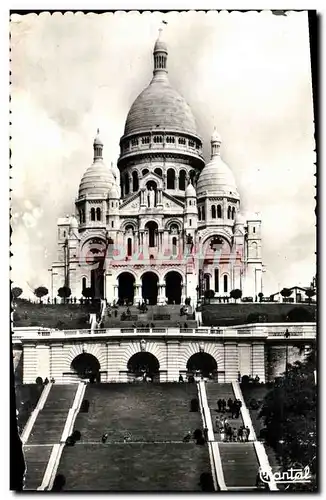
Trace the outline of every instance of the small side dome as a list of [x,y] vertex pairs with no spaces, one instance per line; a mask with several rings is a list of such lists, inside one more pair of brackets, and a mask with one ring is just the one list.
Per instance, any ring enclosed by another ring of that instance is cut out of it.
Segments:
[[188,197],[196,197],[196,191],[192,183],[190,182],[187,187],[185,191],[185,196]]
[[159,34],[158,38],[155,43],[153,52],[162,52],[168,53],[167,46],[165,42],[162,38],[162,34],[163,30],[161,27],[159,30]]
[[120,199],[120,196],[118,190],[116,186],[112,186],[112,188],[110,190],[108,195],[109,199]]
[[245,217],[239,212],[237,212],[235,218],[235,225],[244,225],[246,224]]
[[72,215],[70,218],[70,229],[78,229],[78,222],[75,216],[76,215]]
[[215,127],[213,133],[211,137],[211,142],[217,142],[222,143],[222,139],[220,135],[217,131]]

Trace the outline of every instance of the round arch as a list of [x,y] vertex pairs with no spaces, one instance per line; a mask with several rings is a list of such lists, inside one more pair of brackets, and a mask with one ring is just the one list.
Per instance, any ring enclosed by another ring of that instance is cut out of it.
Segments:
[[171,230],[171,226],[175,225],[179,226],[178,227],[180,233],[182,230],[182,222],[181,224],[180,220],[173,218],[174,219],[169,219],[166,224],[165,223],[164,229],[169,231]]
[[128,372],[131,377],[136,378],[142,377],[145,381],[146,376],[151,378],[153,380],[159,381],[159,376],[160,364],[156,356],[149,352],[137,352],[128,360],[127,367]]
[[166,286],[165,285],[166,297],[169,304],[181,304],[182,291],[182,287],[183,277],[179,272],[175,271],[168,271],[164,277]]
[[80,379],[89,379],[92,381],[100,381],[100,363],[98,359],[94,355],[89,353],[83,352],[74,358],[71,363],[71,370],[77,374]]
[[148,247],[153,248],[153,247],[157,247],[158,239],[158,229],[159,227],[156,221],[150,221],[146,222],[145,226],[145,230],[149,231],[148,232]]
[[118,282],[118,291],[119,303],[123,305],[126,301],[129,304],[133,304],[134,298],[134,292],[135,278],[133,274],[129,272],[124,272],[119,274],[117,278]]
[[142,282],[142,296],[144,301],[150,305],[157,305],[158,289],[159,276],[155,272],[149,271],[143,274],[141,278]]
[[205,352],[199,352],[194,354],[188,359],[186,367],[188,372],[194,373],[198,372],[205,377],[209,377],[213,373],[217,372],[217,367],[218,369],[217,363],[213,356]]

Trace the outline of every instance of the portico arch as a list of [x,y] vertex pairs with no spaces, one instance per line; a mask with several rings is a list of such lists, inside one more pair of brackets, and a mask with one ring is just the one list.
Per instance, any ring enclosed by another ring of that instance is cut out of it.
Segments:
[[135,278],[131,273],[127,272],[122,272],[118,277],[118,292],[119,302],[124,303],[127,299],[128,303],[133,303],[134,299],[134,292]]
[[127,368],[129,375],[135,378],[145,377],[148,376],[157,381],[159,380],[159,376],[160,364],[157,358],[152,353],[148,352],[137,352],[128,360]]
[[187,366],[187,371],[193,373],[198,372],[205,377],[208,377],[209,375],[217,372],[217,365],[216,361],[213,356],[205,352],[199,352],[194,354],[188,359]]
[[169,304],[181,304],[182,290],[182,277],[179,272],[173,271],[169,271],[165,276],[165,281],[166,287],[165,285],[166,297]]
[[80,379],[89,379],[93,381],[100,381],[100,364],[97,358],[93,355],[89,353],[83,352],[74,358],[71,364],[71,370],[77,374]]
[[158,282],[159,280],[157,275],[153,272],[150,271],[143,274],[141,280],[142,278],[142,296],[145,302],[146,301],[149,305],[153,305],[157,304],[158,290]]

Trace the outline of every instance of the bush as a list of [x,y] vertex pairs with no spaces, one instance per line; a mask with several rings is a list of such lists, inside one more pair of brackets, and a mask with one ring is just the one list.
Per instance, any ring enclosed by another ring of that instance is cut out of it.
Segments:
[[250,323],[258,323],[259,315],[256,313],[250,313],[247,317],[247,322]]
[[43,381],[42,377],[37,377],[36,380],[36,384],[39,385],[43,385]]
[[13,321],[16,322],[20,321],[21,320],[21,316],[15,311],[13,313]]
[[249,383],[249,377],[248,375],[244,375],[243,377],[242,375],[241,383],[244,385],[248,385]]
[[255,410],[257,410],[259,408],[259,404],[257,400],[254,398],[252,398],[249,403],[249,405],[250,409]]
[[60,330],[65,328],[66,325],[64,321],[60,320],[56,323],[55,328]]
[[295,322],[308,322],[313,321],[313,317],[312,315],[306,308],[302,307],[297,307],[295,308],[290,310],[287,316],[288,317],[288,321]]
[[198,412],[199,410],[199,403],[198,399],[195,398],[191,400],[190,409],[191,412]]
[[216,293],[212,290],[206,290],[204,293],[205,300],[206,299],[210,299],[214,298],[215,294]]
[[202,438],[203,437],[202,434],[202,430],[197,428],[194,432],[193,434],[193,438],[196,440],[198,440]]
[[72,435],[72,439],[73,438],[75,442],[80,441],[81,437],[81,435],[80,431],[76,430],[75,430]]

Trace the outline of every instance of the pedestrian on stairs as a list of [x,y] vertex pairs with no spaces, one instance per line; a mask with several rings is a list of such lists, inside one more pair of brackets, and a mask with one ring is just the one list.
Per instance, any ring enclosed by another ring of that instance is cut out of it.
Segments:
[[230,412],[232,411],[233,401],[231,398],[229,398],[227,404],[230,411]]
[[246,426],[245,429],[245,441],[248,442],[249,438],[250,430],[248,426]]
[[222,411],[225,412],[226,410],[226,403],[225,399],[222,399]]
[[187,443],[190,442],[192,435],[190,429],[184,438],[183,437],[183,442]]
[[106,432],[104,435],[103,433],[101,440],[103,444],[107,441],[108,435]]
[[220,399],[219,398],[217,402],[218,412],[221,412],[222,410],[222,400]]
[[241,425],[238,430],[238,441],[242,442],[243,438],[243,426]]

